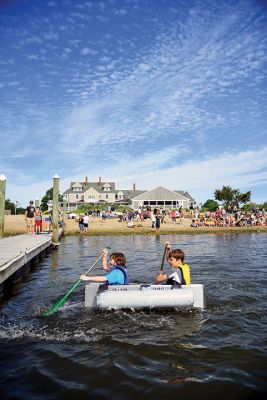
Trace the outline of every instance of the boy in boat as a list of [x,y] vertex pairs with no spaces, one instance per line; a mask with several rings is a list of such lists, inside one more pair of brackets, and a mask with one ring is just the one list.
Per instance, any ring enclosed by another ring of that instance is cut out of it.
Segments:
[[125,285],[129,283],[128,276],[126,268],[126,259],[123,253],[112,253],[109,258],[109,264],[107,260],[108,249],[103,249],[103,254],[102,265],[104,269],[108,272],[105,276],[92,276],[80,275],[80,279],[85,281],[87,280],[96,282],[100,282],[106,283],[110,285]]
[[171,247],[169,243],[170,242],[166,242],[167,251],[166,256],[167,260],[170,265],[172,269],[172,274],[168,275],[162,270],[160,270],[156,278],[156,283],[165,283],[169,285],[172,285],[180,287],[182,285],[190,285],[190,269],[188,265],[184,263],[185,254],[182,250],[176,249],[171,251]]

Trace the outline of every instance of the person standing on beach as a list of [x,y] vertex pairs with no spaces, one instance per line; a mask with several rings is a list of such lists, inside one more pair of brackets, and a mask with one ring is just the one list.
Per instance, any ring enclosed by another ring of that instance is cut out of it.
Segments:
[[155,228],[156,221],[156,217],[154,213],[151,212],[151,216],[152,228]]
[[35,216],[35,232],[36,234],[40,234],[41,233],[42,221],[42,214],[40,208],[41,207],[36,207],[35,214],[34,212]]
[[87,213],[86,212],[84,218],[83,216],[84,227],[84,231],[86,232],[88,231],[89,217]]
[[80,232],[83,232],[84,230],[84,218],[82,214],[79,215],[79,220],[78,220]]
[[26,209],[25,213],[26,229],[26,233],[34,235],[35,233],[34,229],[35,227],[35,208],[33,205],[33,201],[30,201],[29,204]]
[[155,219],[156,217],[156,220],[155,225],[156,229],[160,229],[160,227],[161,219],[160,214],[156,214]]

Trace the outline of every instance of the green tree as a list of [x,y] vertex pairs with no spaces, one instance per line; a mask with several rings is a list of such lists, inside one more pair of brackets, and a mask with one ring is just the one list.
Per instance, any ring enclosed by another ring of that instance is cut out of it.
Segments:
[[218,207],[219,206],[218,202],[212,199],[208,199],[202,206],[202,208],[205,208],[212,212],[216,211],[216,210]]
[[[53,201],[53,187],[46,191],[46,193],[41,200],[41,202],[40,207],[42,211],[44,211],[48,210],[48,204],[49,200]],[[63,202],[63,197],[60,193],[59,196],[59,202]]]
[[7,210],[11,210],[11,214],[14,214],[15,212],[15,204],[13,202],[12,203],[10,199],[6,199],[5,202],[5,209]]
[[223,186],[222,189],[216,189],[214,193],[214,196],[216,200],[223,202],[224,207],[228,207],[230,205],[236,206],[238,208],[240,203],[244,204],[250,202],[251,198],[251,191],[249,191],[245,193],[241,193],[239,189],[235,189],[230,187],[231,186]]

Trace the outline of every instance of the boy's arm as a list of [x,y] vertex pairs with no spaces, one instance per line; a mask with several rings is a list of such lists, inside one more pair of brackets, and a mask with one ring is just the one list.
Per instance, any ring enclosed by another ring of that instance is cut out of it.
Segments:
[[85,281],[90,280],[88,281],[103,282],[107,281],[107,280],[105,276],[93,276],[81,275],[80,278],[81,280]]
[[110,268],[109,267],[107,261],[108,249],[104,248],[102,251],[103,255],[102,262],[103,269],[106,269],[104,270],[109,271]]

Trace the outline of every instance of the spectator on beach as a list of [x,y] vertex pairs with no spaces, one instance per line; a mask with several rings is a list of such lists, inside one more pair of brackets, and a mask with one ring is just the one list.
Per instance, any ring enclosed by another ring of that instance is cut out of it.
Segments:
[[172,219],[172,222],[176,223],[176,212],[177,211],[173,210],[171,211],[171,215],[170,215]]
[[184,219],[184,214],[182,206],[180,206],[179,211],[179,217],[180,225],[182,222],[183,217]]
[[102,219],[102,222],[106,222],[107,215],[105,210],[103,210],[101,215]]
[[36,207],[35,214],[34,212],[35,218],[35,232],[36,234],[40,234],[42,229],[42,214],[40,208],[41,207]]
[[190,226],[191,227],[196,227],[197,229],[198,225],[198,224],[196,220],[194,219],[193,218]]
[[101,283],[105,283],[111,285],[124,285],[129,283],[128,275],[126,267],[126,259],[123,253],[115,252],[110,255],[108,264],[107,259],[108,250],[103,248],[103,254],[102,265],[104,270],[108,272],[106,275],[92,276],[80,275],[80,279],[84,281],[92,281]]
[[167,248],[167,252],[166,257],[168,262],[172,269],[172,272],[169,276],[164,270],[160,270],[156,278],[156,283],[165,283],[171,285],[190,285],[190,269],[188,265],[184,263],[185,254],[182,250],[176,249],[171,251],[171,247],[168,241],[166,244]]
[[155,217],[156,219],[155,225],[156,229],[160,229],[161,217],[158,213]]
[[156,217],[154,213],[151,212],[151,218],[152,224],[152,228],[155,228],[156,221]]
[[78,221],[79,225],[80,232],[83,232],[84,230],[84,218],[82,214],[80,214],[79,217]]
[[29,204],[26,209],[25,213],[26,229],[27,229],[25,233],[34,235],[35,233],[34,229],[35,227],[35,207],[32,205],[34,204],[33,201],[30,201]]
[[86,212],[84,218],[83,216],[84,227],[84,231],[87,232],[88,230],[89,221],[89,217],[87,213]]

